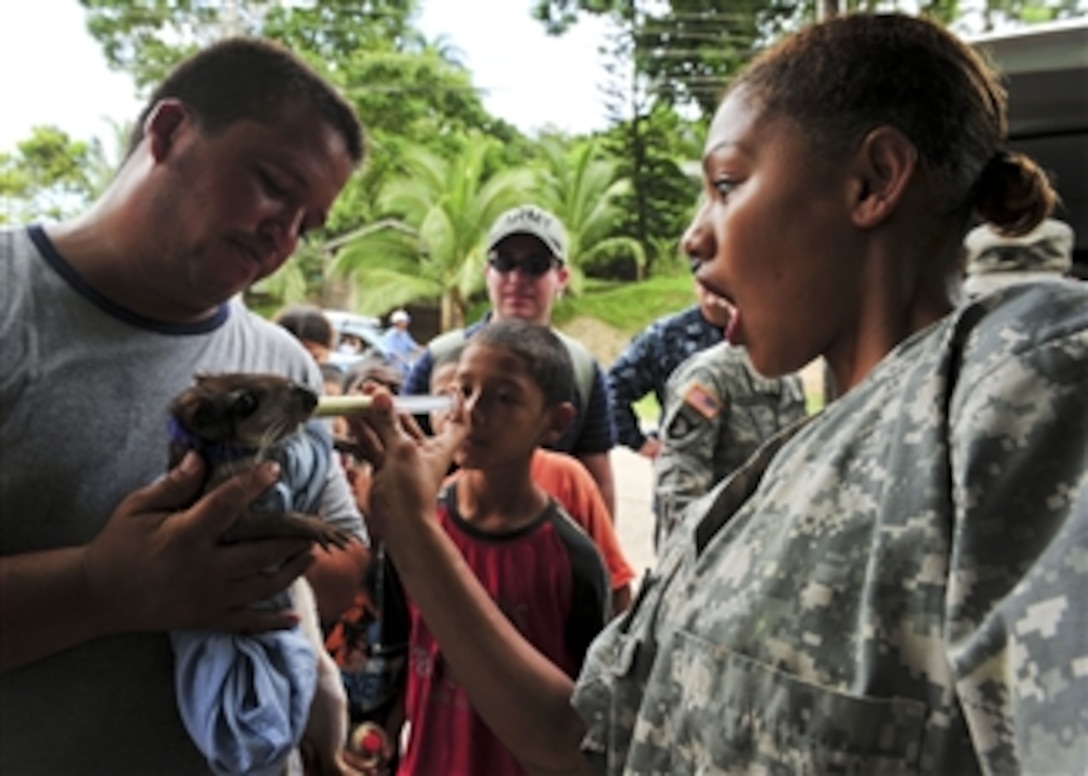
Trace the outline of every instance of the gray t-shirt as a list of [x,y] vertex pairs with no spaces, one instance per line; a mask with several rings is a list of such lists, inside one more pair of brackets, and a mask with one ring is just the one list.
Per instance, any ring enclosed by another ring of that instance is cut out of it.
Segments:
[[[197,372],[256,371],[280,373],[320,390],[321,377],[310,357],[288,332],[248,311],[239,299],[227,303],[213,319],[192,325],[168,325],[143,318],[110,302],[85,283],[55,250],[42,230],[0,231],[0,555],[10,555],[86,543],[96,535],[124,496],[162,475],[167,467],[166,409],[170,400],[190,383]],[[172,654],[166,634],[119,634],[98,639],[0,676],[0,773],[204,773],[208,768],[181,725],[174,696]],[[322,499],[321,514],[332,522],[366,536],[343,472],[333,466]],[[2,633],[0,638],[19,638],[17,633]]]

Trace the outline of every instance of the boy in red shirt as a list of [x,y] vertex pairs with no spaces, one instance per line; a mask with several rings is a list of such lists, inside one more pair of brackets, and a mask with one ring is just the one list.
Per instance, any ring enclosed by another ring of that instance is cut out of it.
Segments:
[[[438,496],[438,519],[492,598],[537,649],[573,677],[579,671],[587,646],[608,619],[609,584],[597,547],[553,498],[533,482],[530,470],[538,445],[559,437],[573,420],[574,407],[569,402],[574,371],[565,348],[549,329],[514,319],[494,323],[481,330],[463,349],[453,386],[463,401],[444,421],[465,424],[468,435],[454,458],[459,468]],[[399,774],[521,774],[526,773],[472,708],[415,606],[409,601],[411,627],[403,747],[398,770]]]

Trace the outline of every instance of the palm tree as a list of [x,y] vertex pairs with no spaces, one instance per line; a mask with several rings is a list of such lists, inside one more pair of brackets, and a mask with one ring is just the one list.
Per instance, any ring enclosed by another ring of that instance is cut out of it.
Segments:
[[567,262],[571,270],[571,288],[574,293],[580,293],[584,279],[584,269],[595,260],[625,256],[630,258],[639,270],[639,277],[646,262],[645,250],[638,241],[630,237],[614,235],[623,216],[618,199],[630,190],[630,180],[620,177],[618,161],[603,157],[595,140],[571,144],[556,137],[543,138],[541,147],[545,166],[540,198],[541,204],[554,212],[567,228],[569,242]]
[[522,201],[537,183],[537,176],[531,169],[507,169],[491,172],[500,146],[497,141],[478,134],[469,135],[458,153],[446,159],[421,146],[409,148],[404,155],[405,172],[385,185],[378,196],[379,207],[388,217],[355,232],[331,247],[337,250],[330,274],[349,277],[356,285],[356,308],[363,313],[380,314],[392,308],[421,300],[439,300],[442,330],[463,326],[470,299],[483,287],[484,242],[491,223],[505,209]]

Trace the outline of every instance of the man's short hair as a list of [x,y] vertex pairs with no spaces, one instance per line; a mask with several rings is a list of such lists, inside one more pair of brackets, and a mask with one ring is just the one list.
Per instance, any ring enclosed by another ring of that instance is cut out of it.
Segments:
[[177,65],[155,90],[141,112],[131,133],[126,156],[131,154],[143,139],[145,121],[156,104],[165,99],[177,99],[193,112],[207,132],[215,133],[240,120],[249,119],[271,124],[276,122],[286,104],[300,100],[309,103],[326,122],[341,134],[350,156],[355,163],[360,163],[365,155],[363,129],[353,109],[331,84],[300,58],[281,45],[269,40],[247,37],[227,38],[198,52]]

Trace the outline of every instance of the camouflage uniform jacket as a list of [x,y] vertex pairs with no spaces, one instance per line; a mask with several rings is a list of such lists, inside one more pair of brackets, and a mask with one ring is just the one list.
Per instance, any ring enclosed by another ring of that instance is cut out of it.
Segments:
[[1083,773],[1088,755],[1088,291],[1071,282],[1016,286],[971,303],[900,344],[859,384],[813,419],[780,435],[686,513],[631,608],[598,637],[588,657],[573,701],[586,722],[585,754],[609,774],[992,773]]
[[806,415],[804,388],[799,376],[791,375],[778,379],[768,379],[759,375],[751,365],[744,349],[723,342],[690,357],[675,370],[667,383],[661,431],[662,449],[654,464],[657,527],[656,540],[659,544],[676,523],[687,504],[706,493],[727,475],[739,467],[763,442]]
[[706,320],[697,304],[682,311],[657,319],[631,341],[618,356],[607,375],[617,441],[637,452],[646,441],[632,405],[652,391],[660,406],[664,407],[665,384],[676,367],[691,355],[723,340],[723,330]]

